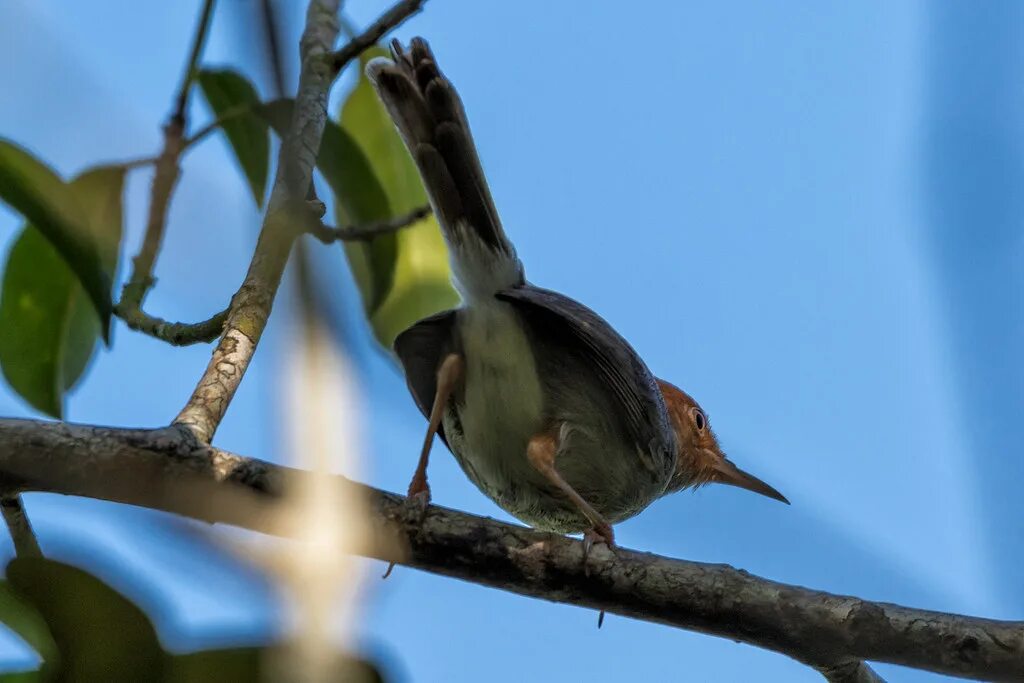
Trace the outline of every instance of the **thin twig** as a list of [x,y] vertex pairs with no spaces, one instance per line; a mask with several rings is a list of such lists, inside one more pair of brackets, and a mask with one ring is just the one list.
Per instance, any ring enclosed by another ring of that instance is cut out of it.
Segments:
[[158,156],[146,156],[112,163],[108,165],[120,167],[126,170],[131,170],[153,165],[157,163],[160,157]]
[[182,141],[182,125],[173,119],[164,127],[164,147],[156,162],[146,228],[141,248],[133,260],[132,272],[123,288],[119,307],[126,310],[140,309],[144,299],[154,282],[152,273],[161,247],[166,224],[166,218],[169,202],[180,174],[178,163]]
[[211,19],[214,0],[205,0],[196,28],[192,46],[175,102],[175,108],[168,122],[164,127],[164,147],[156,161],[146,228],[141,248],[133,261],[132,273],[123,288],[120,301],[117,305],[120,317],[130,319],[143,318],[142,305],[146,295],[154,283],[153,272],[161,247],[166,226],[166,220],[169,203],[180,174],[179,161],[184,145],[183,135],[187,124],[187,103],[198,61],[201,54]]
[[364,51],[379,41],[382,37],[409,18],[420,11],[426,0],[402,0],[393,6],[365,30],[332,55],[332,62],[335,73],[339,73],[352,59],[357,57]]
[[[410,523],[405,498],[338,478],[369,502],[373,515],[373,546],[358,551],[369,556],[519,594],[737,640],[788,655],[839,681],[872,681],[861,661],[884,662],[962,677],[998,681],[1024,681],[1024,622],[999,621],[917,609],[813,590],[768,580],[725,565],[683,561],[617,547],[613,553],[600,546],[591,550],[585,566],[581,541],[431,505],[420,523]],[[20,489],[91,497],[166,511],[210,522],[221,522],[272,533],[283,533],[271,504],[279,502],[283,489],[308,473],[216,449],[197,440],[190,430],[172,427],[157,430],[123,429],[16,419],[0,419],[0,476],[19,483]],[[404,555],[394,550],[396,542],[409,549]]]
[[358,225],[339,227],[327,226],[319,220],[311,221],[308,228],[310,234],[325,244],[330,244],[336,241],[366,241],[385,234],[393,233],[408,227],[431,214],[430,206],[423,206],[415,209],[405,214],[384,220]]
[[189,400],[173,422],[190,428],[196,437],[206,442],[212,439],[242,379],[266,325],[291,249],[303,226],[292,209],[297,201],[302,201],[311,185],[313,170],[327,118],[327,95],[336,74],[330,69],[329,54],[338,33],[338,0],[311,0],[307,11],[306,26],[300,44],[301,67],[298,91],[291,121],[281,146],[277,175],[270,198],[269,206],[245,280],[232,298],[221,339]]
[[115,314],[125,322],[127,327],[175,346],[184,346],[200,343],[208,343],[214,341],[221,335],[227,315],[226,309],[217,313],[206,320],[195,323],[171,322],[149,315],[138,309],[123,308],[119,303],[114,310]]
[[183,151],[188,149],[202,140],[210,134],[220,128],[225,123],[233,119],[256,111],[255,106],[249,103],[245,103],[231,107],[226,110],[219,116],[202,127],[184,141],[183,147]]
[[[253,104],[246,103],[229,108],[222,114],[198,129],[195,133],[183,139],[180,146],[179,158],[193,147],[229,121],[240,116],[257,111]],[[156,164],[160,161],[161,155],[156,156],[147,156],[110,163],[110,165],[130,170]]]
[[24,506],[22,495],[0,497],[0,509],[13,541],[16,556],[20,558],[31,557],[41,557],[42,553]]
[[193,42],[176,100],[176,105],[172,117],[172,121],[177,121],[183,130],[185,127],[188,99],[196,72],[199,59],[207,36],[213,8],[214,0],[205,0],[194,37]]
[[272,0],[261,0],[261,26],[265,38],[266,52],[274,84],[276,98],[284,97],[286,88],[284,72],[284,61],[281,49],[282,37],[279,32],[280,25]]

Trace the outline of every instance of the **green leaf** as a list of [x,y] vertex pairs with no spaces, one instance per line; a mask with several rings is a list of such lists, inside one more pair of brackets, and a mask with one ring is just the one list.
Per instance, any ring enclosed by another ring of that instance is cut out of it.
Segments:
[[[91,359],[101,330],[99,322],[84,290],[65,260],[35,226],[27,224],[9,252],[0,295],[0,368],[11,387],[34,407],[56,418],[62,418],[64,393],[75,385]],[[124,170],[116,167],[102,167],[85,172],[66,187],[67,194],[77,204],[80,219],[87,227],[91,242],[95,245],[103,272],[111,279],[116,269],[122,230],[122,197]]]
[[[419,319],[457,304],[460,298],[451,284],[447,253],[436,219],[429,216],[406,229],[365,242],[348,243],[344,246],[378,342],[389,350],[396,336]],[[348,181],[335,186],[337,219],[340,224],[357,223],[402,215],[427,203],[427,197],[416,168],[390,118],[361,68],[359,80],[342,107],[341,127],[362,151],[363,155],[355,155],[346,150],[321,148],[322,156],[329,156],[345,168]],[[367,202],[361,186],[369,183],[366,164],[384,193],[387,205]],[[388,54],[383,48],[376,47],[362,53],[361,66],[374,57]]]
[[59,655],[56,644],[43,617],[30,603],[23,599],[15,592],[7,581],[0,581],[0,621],[24,640],[43,660],[39,671],[25,672],[18,675],[29,676],[23,680],[46,680],[56,671],[59,664]]
[[[257,91],[246,78],[231,70],[203,70],[198,75],[199,85],[214,116],[220,118],[229,115],[220,126],[226,135],[241,168],[247,178],[257,205],[262,207],[269,165],[269,131],[266,121],[256,113],[260,103]],[[245,113],[234,115],[234,111],[249,108]]]
[[104,339],[108,337],[112,305],[110,293],[112,280],[102,267],[99,251],[88,226],[82,218],[82,213],[66,184],[51,170],[22,148],[8,141],[0,139],[0,198],[21,214],[45,236],[63,258],[81,283],[99,316]]
[[42,558],[16,558],[8,565],[6,570],[9,583],[21,596],[36,607],[48,625],[61,656],[60,680],[108,683],[161,680],[165,667],[165,657],[152,624],[141,610],[121,595],[94,577],[75,567]]

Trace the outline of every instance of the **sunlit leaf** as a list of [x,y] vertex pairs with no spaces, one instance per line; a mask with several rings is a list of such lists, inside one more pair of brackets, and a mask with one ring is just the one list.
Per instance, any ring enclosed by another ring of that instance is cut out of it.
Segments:
[[[421,318],[454,305],[458,302],[458,296],[451,284],[446,249],[435,218],[430,216],[397,233],[376,238],[367,243],[347,243],[345,248],[361,291],[374,332],[381,344],[389,349],[395,337],[403,330]],[[358,83],[345,100],[341,114],[341,125],[364,153],[362,157],[337,155],[338,164],[354,164],[348,171],[348,176],[365,175],[362,164],[367,161],[379,185],[383,188],[387,204],[385,217],[400,216],[428,202],[416,168],[390,118],[361,69]],[[379,206],[364,206],[358,192],[360,183],[351,180],[346,185],[335,189],[338,223],[357,223],[382,217]],[[371,58],[387,54],[382,48],[371,48],[361,56],[361,68]],[[359,215],[360,209],[369,209],[368,215]]]
[[17,675],[30,676],[23,679],[1,677],[0,680],[48,680],[57,669],[60,662],[57,647],[45,621],[35,607],[18,595],[6,581],[0,581],[0,622],[23,639],[43,661],[38,671],[26,672]]
[[22,148],[8,141],[0,140],[0,198],[21,214],[45,236],[63,258],[82,285],[98,314],[104,339],[108,334],[112,305],[110,296],[111,282],[109,275],[102,267],[99,250],[77,204],[68,187],[54,172]]
[[[26,225],[9,252],[0,292],[0,368],[11,387],[35,408],[57,418],[63,415],[63,396],[81,377],[93,354],[101,330],[99,321],[81,285],[66,261],[34,225]],[[86,171],[65,188],[78,207],[79,218],[86,226],[97,250],[102,270],[110,278],[116,270],[122,230],[122,195],[124,172],[121,168],[105,167]]]
[[7,567],[7,578],[11,586],[40,612],[49,628],[61,657],[60,680],[107,683],[162,680],[165,666],[165,656],[152,625],[144,613],[127,599],[91,575],[75,567],[42,558],[16,558]]
[[[249,183],[257,204],[262,207],[269,165],[269,131],[266,121],[258,115],[259,97],[257,91],[246,78],[231,70],[203,70],[198,75],[199,85],[214,116],[221,118],[228,114],[221,126]],[[245,113],[235,113],[249,108]]]

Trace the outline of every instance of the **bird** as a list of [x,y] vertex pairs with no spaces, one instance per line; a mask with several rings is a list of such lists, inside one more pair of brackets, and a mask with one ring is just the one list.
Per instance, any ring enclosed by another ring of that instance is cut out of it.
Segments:
[[370,59],[364,70],[415,162],[447,246],[453,279],[462,304],[418,321],[398,335],[393,345],[412,397],[428,424],[408,495],[425,509],[431,495],[426,471],[435,434],[445,443],[468,478],[507,513],[536,529],[565,534],[582,533],[587,543],[615,544],[612,525],[632,517],[665,494],[714,482],[737,486],[788,503],[779,491],[740,469],[725,456],[703,410],[694,399],[674,385],[656,378],[631,345],[604,318],[570,297],[529,283],[515,248],[505,232],[485,178],[461,98],[441,71],[426,39],[414,37],[407,48],[395,39],[389,56]]

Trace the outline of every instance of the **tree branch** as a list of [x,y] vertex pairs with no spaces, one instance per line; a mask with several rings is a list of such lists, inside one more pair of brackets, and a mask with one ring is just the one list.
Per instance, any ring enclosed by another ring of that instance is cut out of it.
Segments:
[[223,330],[228,311],[224,310],[217,313],[206,320],[195,323],[171,322],[145,313],[137,308],[132,308],[119,303],[114,310],[130,329],[143,333],[175,346],[186,346],[191,344],[212,342],[220,336]]
[[41,557],[42,553],[24,506],[24,501],[20,495],[0,497],[0,511],[11,535],[17,557]]
[[362,33],[352,39],[342,48],[332,55],[332,62],[335,75],[339,73],[348,63],[374,44],[390,31],[421,10],[426,0],[401,0],[382,15]]
[[172,121],[177,121],[183,129],[185,124],[188,99],[196,72],[196,68],[205,43],[212,16],[214,0],[204,0],[204,4],[200,15],[189,56],[178,92],[175,109],[172,115]]
[[289,207],[306,195],[327,117],[327,95],[335,75],[330,66],[330,51],[338,32],[338,0],[311,0],[307,13],[307,22],[300,45],[301,67],[298,92],[290,125],[281,147],[277,177],[272,191],[268,210],[246,278],[232,299],[221,338],[208,366],[188,402],[176,418],[174,423],[189,426],[201,441],[211,440],[242,379],[269,318],[272,306],[290,251],[299,231],[298,223]]
[[[185,145],[183,137],[187,122],[187,103],[198,61],[201,54],[212,16],[214,0],[205,0],[197,25],[190,53],[175,101],[175,107],[170,119],[163,129],[164,143],[162,151],[156,159],[147,224],[142,246],[133,261],[132,273],[122,289],[121,298],[114,311],[134,329],[160,329],[161,319],[148,317],[141,309],[146,295],[155,282],[153,271],[162,244],[170,200],[180,175],[179,160]],[[125,164],[126,169],[134,164]]]
[[228,109],[187,138],[184,143],[184,149],[188,149],[197,144],[209,135],[221,127],[226,123],[234,119],[257,111],[257,107],[262,106],[262,103],[255,105],[246,102],[245,104],[237,105]]
[[[227,122],[239,117],[256,111],[253,105],[248,103],[229,108],[221,115],[208,122],[191,135],[182,140],[179,157],[196,145]],[[111,164],[128,170],[156,164],[160,161],[160,156],[148,156],[125,160]]]
[[[586,571],[582,563],[582,542],[431,505],[420,527],[407,527],[404,497],[348,482],[370,502],[378,546],[361,550],[362,554],[524,595],[589,608],[736,640],[780,652],[812,666],[836,681],[870,681],[870,671],[861,660],[885,662],[975,679],[1006,681],[1024,679],[1024,622],[1005,622],[915,609],[816,591],[763,579],[728,566],[682,561],[619,548],[613,554],[602,547],[592,550]],[[272,507],[289,478],[307,476],[296,470],[229,453],[202,443],[190,430],[175,426],[152,430],[110,428],[0,418],[0,476],[23,491],[42,491],[91,497],[159,509],[210,522],[221,522],[274,533]],[[388,549],[397,541],[408,546],[408,556],[398,558]]]
[[[180,173],[179,162],[183,153],[232,118],[254,111],[250,105],[234,107],[185,139],[185,107],[212,11],[212,0],[206,0],[177,100],[178,106],[164,130],[164,148],[159,156],[131,160],[120,163],[125,168],[156,165],[144,244],[133,261],[132,271],[114,311],[130,328],[178,346],[211,341],[223,334],[233,353],[219,347],[188,404],[175,420],[193,427],[202,438],[211,439],[244,373],[249,359],[265,326],[280,278],[290,250],[295,235],[288,224],[294,221],[283,210],[272,217],[272,208],[280,209],[301,193],[293,192],[278,204],[273,201],[282,181],[291,182],[279,173],[261,235],[245,282],[236,294],[229,309],[199,323],[170,322],[142,311],[142,302],[155,281],[152,274],[165,229],[167,208]],[[340,69],[397,25],[420,10],[425,0],[402,0],[338,52],[330,53],[329,74],[311,75],[322,54],[329,50],[338,32],[337,0],[311,2],[302,47],[303,72],[300,76],[299,99],[306,98],[304,116],[294,121],[285,141],[295,133],[292,143],[282,145],[279,168],[285,168],[285,160],[295,156],[295,151],[317,149],[322,132],[318,99],[323,99],[326,119],[326,93]],[[422,209],[394,219],[363,226],[331,228],[320,223],[307,230],[325,243],[337,240],[361,240],[406,227],[425,215]],[[312,174],[305,157],[300,164],[288,163],[295,181],[301,184],[303,177]],[[224,328],[234,310],[236,318],[246,317],[245,326],[252,335]],[[267,230],[272,224],[281,227],[274,232],[289,233],[272,240]],[[281,253],[269,254],[272,245]],[[228,371],[227,376],[218,375],[221,370]],[[296,112],[302,110],[297,100]]]
[[428,205],[415,209],[403,215],[384,220],[358,225],[339,227],[327,226],[318,219],[312,220],[308,223],[308,233],[325,244],[330,244],[336,241],[359,241],[368,240],[381,235],[395,232],[410,226],[431,214],[431,209]]

